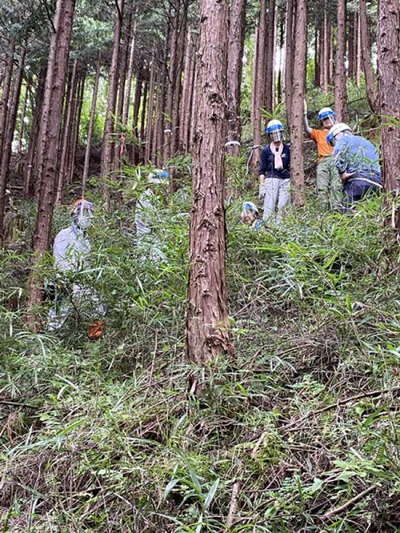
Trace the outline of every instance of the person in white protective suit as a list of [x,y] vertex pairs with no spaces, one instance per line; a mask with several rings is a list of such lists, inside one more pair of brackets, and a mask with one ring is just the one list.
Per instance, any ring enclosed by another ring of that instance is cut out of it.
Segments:
[[[91,248],[86,231],[90,225],[93,217],[93,204],[83,199],[75,201],[71,211],[72,221],[70,226],[60,231],[55,238],[53,248],[53,254],[56,268],[61,274],[81,272],[87,267]],[[92,321],[88,330],[88,336],[92,339],[100,338],[104,331],[104,323],[101,319],[105,314],[105,307],[101,303],[97,294],[92,289],[73,283],[72,288],[67,294],[56,295],[54,307],[49,311],[48,324],[48,329],[52,331],[60,329],[72,312],[76,310],[83,319]]]
[[[158,211],[155,205],[155,194],[150,186],[142,194],[136,204],[135,216],[136,236],[136,244],[143,254],[143,256],[155,261],[166,261],[166,257],[161,248],[161,242],[159,237],[156,233],[156,229],[162,226],[157,220],[158,216]],[[168,171],[164,170],[157,170],[153,173],[149,174],[148,179],[148,184],[160,185],[169,183],[170,175]]]

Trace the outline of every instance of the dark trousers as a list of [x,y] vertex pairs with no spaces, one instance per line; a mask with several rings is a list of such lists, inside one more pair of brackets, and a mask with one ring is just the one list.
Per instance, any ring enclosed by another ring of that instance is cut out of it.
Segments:
[[346,206],[350,206],[354,203],[360,200],[369,192],[379,192],[379,187],[367,182],[360,180],[348,180],[345,184],[343,190],[345,197],[344,202]]

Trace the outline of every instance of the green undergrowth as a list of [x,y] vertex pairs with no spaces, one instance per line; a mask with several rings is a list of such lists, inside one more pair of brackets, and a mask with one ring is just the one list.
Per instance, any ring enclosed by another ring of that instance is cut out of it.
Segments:
[[[263,232],[250,231],[239,223],[241,199],[228,206],[227,262],[231,323],[236,355],[232,360],[221,358],[202,368],[185,362],[184,333],[187,266],[188,199],[183,190],[169,205],[160,202],[160,227],[167,263],[152,263],[133,246],[132,212],[125,208],[108,215],[99,209],[91,236],[94,246],[92,267],[82,274],[79,282],[92,283],[108,307],[106,335],[97,342],[88,342],[79,317],[72,317],[61,334],[31,333],[24,329],[24,270],[27,260],[18,249],[3,253],[0,283],[1,298],[0,343],[2,362],[0,373],[1,444],[0,465],[1,531],[64,532],[102,531],[163,532],[387,532],[400,530],[400,471],[399,438],[400,349],[399,248],[390,231],[384,228],[381,201],[376,198],[364,203],[353,217],[321,212],[312,198],[305,209],[290,212],[281,227],[268,226]],[[65,223],[67,213],[61,209],[56,218],[55,231]],[[48,259],[42,265],[47,277],[55,276]],[[49,303],[42,310],[44,324]]]

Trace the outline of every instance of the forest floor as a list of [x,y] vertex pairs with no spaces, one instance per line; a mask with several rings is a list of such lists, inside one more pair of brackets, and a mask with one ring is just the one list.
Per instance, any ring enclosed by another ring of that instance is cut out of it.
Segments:
[[[86,325],[72,318],[61,333],[32,333],[24,328],[24,289],[28,260],[27,248],[34,212],[29,202],[19,205],[22,220],[13,246],[0,254],[0,349],[3,357],[0,372],[0,531],[45,532],[259,532],[400,532],[400,300],[398,296],[400,261],[398,244],[383,222],[386,215],[380,197],[364,202],[353,216],[322,212],[311,191],[306,209],[290,211],[283,225],[255,233],[239,223],[241,201],[252,198],[252,192],[235,199],[228,208],[228,238],[227,269],[230,299],[229,304],[236,356],[232,361],[222,358],[202,368],[186,362],[184,352],[184,326],[187,268],[188,190],[184,189],[165,205],[160,199],[160,221],[168,263],[146,262],[133,246],[132,213],[125,207],[134,189],[128,182],[121,194],[126,204],[109,215],[98,209],[91,237],[93,244],[93,265],[79,280],[95,287],[108,307],[106,335],[95,343],[86,340]],[[55,231],[68,223],[67,209],[60,207],[55,216]],[[43,264],[43,274],[50,279],[55,276],[49,257]],[[201,385],[198,395],[191,394],[189,384],[195,378]],[[50,302],[41,310],[44,321]],[[95,187],[89,196],[98,201]]]

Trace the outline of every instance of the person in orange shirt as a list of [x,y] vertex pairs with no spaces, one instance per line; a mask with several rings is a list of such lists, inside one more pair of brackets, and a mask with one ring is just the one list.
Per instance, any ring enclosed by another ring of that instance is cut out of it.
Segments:
[[342,184],[332,156],[333,148],[327,141],[326,137],[330,129],[336,122],[336,114],[330,107],[322,108],[317,115],[323,129],[318,129],[310,128],[307,117],[307,107],[305,102],[304,107],[304,123],[306,132],[312,140],[316,143],[318,156],[317,174],[316,185],[317,193],[326,209],[339,209],[342,201]]

